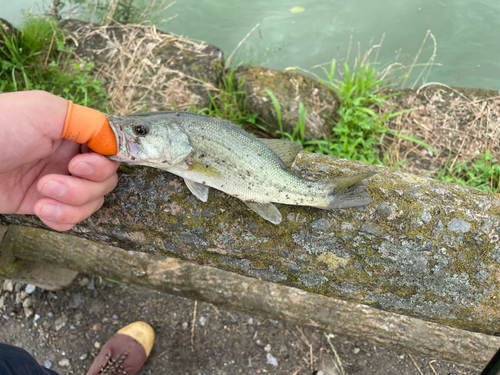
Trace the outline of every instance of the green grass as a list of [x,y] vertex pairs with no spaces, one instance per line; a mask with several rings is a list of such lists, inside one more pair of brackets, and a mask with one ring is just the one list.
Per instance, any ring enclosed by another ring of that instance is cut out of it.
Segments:
[[411,110],[393,112],[393,109],[383,110],[387,103],[387,99],[398,94],[381,95],[381,90],[389,87],[388,80],[379,80],[376,69],[369,64],[357,65],[351,73],[348,63],[344,63],[344,80],[335,80],[336,63],[332,63],[329,71],[324,69],[327,78],[320,81],[337,92],[340,98],[339,120],[332,129],[333,134],[331,138],[319,144],[324,152],[337,156],[349,159],[362,161],[371,164],[381,164],[378,148],[381,144],[383,137],[386,133],[392,133],[384,123],[389,119]]
[[64,47],[64,36],[55,19],[44,16],[35,16],[27,15],[23,21],[21,28],[18,33],[8,34],[4,28],[0,28],[0,36],[5,42],[0,48],[0,91],[5,92],[39,89],[47,91],[65,98],[79,104],[91,107],[106,112],[108,96],[102,87],[104,81],[94,78],[92,71],[94,67],[93,63],[75,63],[71,58],[72,49]]
[[269,95],[271,99],[276,112],[279,129],[276,134],[281,136],[281,138],[300,143],[304,148],[305,142],[305,131],[306,125],[305,120],[307,115],[307,111],[304,106],[302,102],[299,102],[299,119],[296,125],[292,134],[288,133],[283,130],[282,116],[279,102],[275,95],[269,90],[265,88],[265,92]]
[[437,175],[432,177],[445,181],[494,192],[500,193],[500,165],[497,159],[492,156],[488,150],[483,154],[479,154],[464,162],[450,166],[450,159],[449,157],[445,168]]
[[270,91],[266,90],[272,101],[277,115],[280,128],[279,134],[282,138],[300,142],[305,150],[364,162],[371,164],[383,164],[379,154],[379,148],[385,134],[390,134],[404,138],[428,147],[426,144],[410,136],[395,133],[385,125],[385,121],[391,118],[412,110],[411,109],[395,112],[391,109],[384,108],[387,104],[387,99],[398,94],[397,93],[385,95],[381,94],[382,90],[389,87],[389,81],[378,79],[377,69],[369,64],[357,65],[352,71],[347,63],[343,65],[344,73],[344,80],[335,79],[336,63],[332,62],[329,70],[324,69],[326,79],[315,76],[319,81],[336,92],[340,99],[339,117],[338,121],[331,121],[332,133],[329,137],[325,135],[323,139],[306,141],[304,137],[306,111],[302,103],[299,103],[299,120],[292,134],[283,131],[280,106],[274,95]]
[[246,108],[246,93],[241,89],[244,83],[244,80],[239,80],[237,85],[235,85],[234,74],[236,68],[234,65],[222,78],[217,94],[207,90],[211,103],[209,107],[201,109],[190,108],[189,111],[209,116],[223,118],[241,126],[250,124],[264,130],[262,126],[257,123],[258,114],[254,113],[249,113]]

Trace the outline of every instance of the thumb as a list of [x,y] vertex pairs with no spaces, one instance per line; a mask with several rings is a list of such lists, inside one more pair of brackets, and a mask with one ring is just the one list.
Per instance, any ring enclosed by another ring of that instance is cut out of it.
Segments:
[[61,138],[63,138],[80,143],[86,143],[94,151],[103,155],[113,155],[117,153],[117,144],[115,135],[109,124],[107,117],[102,113],[96,110],[75,104],[71,101],[69,101],[64,127]]

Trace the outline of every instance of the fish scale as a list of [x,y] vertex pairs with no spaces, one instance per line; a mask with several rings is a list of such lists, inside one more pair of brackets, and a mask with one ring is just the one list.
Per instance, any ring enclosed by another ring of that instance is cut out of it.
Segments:
[[300,149],[294,142],[286,141],[257,139],[229,121],[185,112],[158,112],[154,113],[129,115],[119,117],[108,116],[109,122],[117,138],[118,153],[110,159],[160,168],[184,178],[189,189],[199,198],[205,202],[208,197],[208,187],[216,188],[243,201],[252,209],[268,220],[276,224],[281,221],[281,215],[273,203],[301,205],[329,209],[360,206],[371,202],[371,198],[358,183],[375,173],[366,173],[341,179],[326,181],[312,181],[301,178],[288,170],[283,160],[290,164]]
[[[207,121],[204,117],[200,125],[189,120],[182,124],[192,144],[204,144],[203,149],[195,152],[192,158],[220,170],[223,176],[219,178],[210,178],[201,174],[194,176],[189,174],[184,168],[174,169],[180,176],[218,189],[243,200],[253,202],[269,202],[271,196],[272,202],[290,204],[326,205],[328,191],[326,185],[303,179],[285,169],[283,164],[272,150],[256,138],[243,131],[232,123],[225,121]],[[197,115],[186,114],[183,116],[197,118]],[[220,137],[220,133],[226,133],[228,137]]]

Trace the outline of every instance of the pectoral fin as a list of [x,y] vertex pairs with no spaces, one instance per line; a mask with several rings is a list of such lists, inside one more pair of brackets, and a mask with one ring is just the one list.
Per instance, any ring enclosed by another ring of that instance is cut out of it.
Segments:
[[195,182],[190,180],[184,179],[186,185],[193,195],[194,195],[199,199],[204,202],[207,202],[208,198],[209,191],[209,187],[205,185]]
[[282,217],[280,212],[277,208],[273,203],[256,203],[243,201],[248,207],[260,215],[260,216],[274,224],[278,224],[281,223]]

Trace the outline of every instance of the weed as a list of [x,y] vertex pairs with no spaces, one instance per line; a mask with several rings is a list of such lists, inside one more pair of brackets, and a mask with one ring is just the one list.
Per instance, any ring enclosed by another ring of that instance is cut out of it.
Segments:
[[388,80],[379,80],[376,69],[368,63],[358,65],[351,71],[348,64],[344,63],[344,80],[334,80],[336,66],[335,61],[330,66],[330,71],[324,70],[328,80],[321,79],[321,82],[336,91],[340,97],[339,120],[332,130],[333,134],[329,148],[332,154],[344,158],[361,161],[372,164],[381,164],[378,151],[384,134],[389,133],[398,136],[384,125],[385,121],[391,118],[412,110],[411,109],[395,112],[391,109],[383,111],[387,99],[398,94],[396,93],[381,95],[381,89],[388,88]]
[[479,154],[470,159],[452,166],[449,165],[450,158],[449,157],[445,168],[436,176],[433,177],[446,181],[493,192],[500,192],[500,164],[498,164],[498,160],[491,155],[489,150],[483,154]]
[[[323,333],[326,338],[335,356],[337,362],[343,375],[345,375],[345,372],[343,368],[342,363],[339,356],[332,343],[331,342],[331,338],[335,337],[333,336],[335,335]],[[337,368],[337,364],[334,363]]]
[[207,89],[207,92],[211,101],[211,105],[207,108],[196,110],[192,108],[189,110],[191,111],[209,116],[213,116],[226,119],[239,125],[243,125],[248,123],[263,129],[260,125],[257,124],[257,113],[249,113],[246,109],[246,94],[241,88],[244,83],[244,80],[239,80],[237,87],[235,87],[234,74],[236,67],[234,66],[229,69],[229,73],[224,76],[216,94]]
[[307,111],[304,106],[302,102],[299,102],[299,119],[296,125],[292,134],[285,132],[283,128],[281,109],[279,102],[275,95],[269,90],[265,88],[265,91],[270,97],[273,103],[276,113],[279,127],[279,131],[275,132],[283,138],[292,141],[297,142],[304,146],[305,142],[305,132]]
[[103,279],[111,283],[117,284],[124,288],[125,289],[130,289],[130,287],[126,284],[122,282],[109,278],[103,277]]
[[106,103],[108,97],[102,87],[103,81],[94,78],[92,72],[94,63],[74,63],[71,59],[72,48],[65,48],[63,33],[53,18],[41,16],[27,16],[23,22],[21,30],[17,32],[7,33],[6,29],[2,27],[0,33],[4,43],[0,48],[1,63],[0,68],[0,90],[5,92],[38,89],[47,91],[73,101],[74,103],[92,107],[102,111],[107,109]]
[[24,33],[13,29],[9,33],[3,24],[0,24],[0,37],[3,42],[0,46],[0,56],[2,57],[0,69],[1,84],[0,91],[8,91],[8,82],[10,79],[13,90],[16,91],[24,87],[29,89],[31,85],[30,81],[26,72],[25,65],[37,55],[41,52],[31,47],[32,43],[28,43],[36,38],[27,37]]
[[275,110],[279,127],[279,134],[286,137],[288,134],[283,131],[283,127],[281,109],[279,102],[275,95],[269,90],[265,88],[265,91],[270,97],[273,103]]
[[[317,79],[328,87],[337,92],[340,98],[339,119],[336,123],[332,123],[332,135],[319,140],[305,141],[304,137],[306,112],[301,105],[300,118],[292,135],[283,132],[282,125],[280,119],[280,136],[301,143],[305,150],[354,160],[358,160],[372,164],[382,164],[379,155],[379,148],[385,134],[387,133],[407,139],[428,147],[425,143],[410,136],[399,134],[389,129],[384,123],[389,119],[412,110],[411,109],[395,112],[391,109],[385,110],[387,99],[399,94],[395,93],[382,95],[381,90],[388,87],[388,81],[379,79],[376,69],[367,62],[356,65],[352,71],[347,63],[344,64],[344,80],[335,80],[336,64],[335,60],[330,66],[329,70],[323,68],[327,79],[322,79],[316,75]],[[278,114],[279,104],[273,94],[266,90],[270,97]]]

